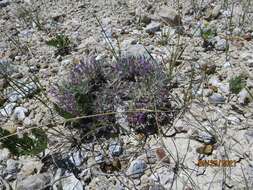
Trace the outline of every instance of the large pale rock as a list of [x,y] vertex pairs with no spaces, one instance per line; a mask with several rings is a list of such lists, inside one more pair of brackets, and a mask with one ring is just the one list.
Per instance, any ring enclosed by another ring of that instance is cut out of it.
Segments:
[[53,190],[57,190],[61,189],[62,190],[83,190],[83,186],[81,182],[71,173],[72,174],[67,174],[66,176],[62,176],[62,170],[60,169],[58,169],[56,173],[54,181],[56,181],[56,182],[53,187]]
[[26,115],[28,112],[28,110],[26,108],[22,107],[16,107],[14,110],[13,117],[19,121],[23,121],[26,117]]
[[16,102],[21,99],[25,97],[29,96],[36,92],[38,89],[37,90],[37,85],[34,83],[28,83],[30,84],[25,84],[19,89],[13,91],[8,94],[8,100],[11,102]]
[[30,190],[41,189],[46,188],[44,187],[50,183],[51,176],[47,173],[42,173],[44,174],[39,174],[30,176],[26,178],[22,181],[17,183],[17,190]]
[[11,103],[7,104],[4,108],[0,109],[0,117],[7,117],[11,116],[12,113],[14,108],[15,108],[16,104],[17,103]]
[[19,161],[22,163],[22,167],[20,173],[22,176],[27,177],[34,174],[35,173],[40,171],[43,165],[41,161],[36,160],[32,158],[28,158],[30,159],[26,159]]
[[182,21],[180,16],[177,11],[169,7],[164,6],[160,8],[157,12],[158,17],[166,24],[167,24],[171,26],[180,26],[182,25]]
[[6,163],[6,171],[5,169],[6,174],[8,174],[12,175],[18,172],[20,165],[21,164],[17,161],[12,159],[8,159]]
[[146,49],[143,45],[139,44],[133,44],[135,45],[130,45],[126,47],[126,48],[122,50],[122,57],[126,58],[130,57],[128,58],[137,57],[144,57],[149,59],[150,57],[149,52],[149,48],[147,47]]
[[251,97],[249,93],[246,89],[242,89],[238,95],[239,96],[238,99],[239,103],[243,105],[248,103],[251,99]]
[[61,181],[62,185],[62,189],[65,190],[83,190],[83,186],[81,182],[72,174],[70,176],[62,179]]
[[3,161],[7,160],[10,156],[10,151],[8,149],[4,148],[5,149],[1,149],[0,152],[0,162]]
[[145,31],[150,34],[154,34],[156,32],[160,30],[161,24],[158,22],[151,22],[150,24],[146,26]]
[[217,93],[215,93],[208,98],[210,103],[213,104],[224,104],[226,100],[225,97],[224,97],[221,95]]

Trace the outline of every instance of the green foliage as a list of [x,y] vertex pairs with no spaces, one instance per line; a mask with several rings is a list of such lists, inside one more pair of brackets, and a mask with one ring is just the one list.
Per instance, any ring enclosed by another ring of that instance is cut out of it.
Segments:
[[208,40],[213,38],[214,36],[215,38],[215,33],[211,30],[210,29],[205,31],[203,30],[202,29],[201,35],[204,40]]
[[215,37],[216,35],[216,30],[215,28],[211,28],[208,24],[209,23],[205,23],[203,27],[201,29],[200,27],[201,37],[202,37],[204,41],[208,41]]
[[168,45],[168,43],[170,40],[172,36],[171,35],[169,32],[170,31],[162,31],[160,36],[158,40],[158,44],[162,46],[164,46]]
[[[8,148],[11,153],[17,156],[24,155],[35,155],[43,151],[47,148],[47,136],[43,130],[41,129],[36,129],[36,128],[31,130],[31,135],[30,135],[26,133],[21,137],[23,138],[18,137],[16,134],[11,136],[10,132],[1,128],[0,129],[0,138],[4,138],[0,141],[2,143],[3,148]],[[5,139],[6,136],[10,136],[6,138]]]
[[230,91],[235,94],[237,94],[244,88],[246,84],[244,79],[243,76],[239,75],[241,76],[237,76],[231,79],[230,79],[229,83]]
[[57,35],[52,39],[48,41],[47,40],[47,45],[57,47],[55,48],[60,48],[67,47],[70,43],[70,41],[68,37],[62,34],[58,35]]
[[89,94],[76,93],[75,96],[79,109],[79,110],[83,110],[81,111],[87,114],[91,114],[92,112],[92,105],[93,99],[91,95]]
[[57,55],[65,55],[69,53],[70,51],[70,46],[71,42],[69,38],[66,36],[62,34],[59,34],[57,35],[53,38],[46,42],[47,45],[52,46],[56,48],[57,48],[56,56]]

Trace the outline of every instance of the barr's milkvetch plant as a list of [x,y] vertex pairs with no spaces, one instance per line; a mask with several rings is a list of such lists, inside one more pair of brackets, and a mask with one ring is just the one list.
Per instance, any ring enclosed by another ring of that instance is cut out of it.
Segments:
[[98,61],[93,57],[80,61],[80,64],[76,65],[65,80],[56,84],[50,89],[49,93],[53,100],[57,112],[63,117],[67,119],[73,119],[77,117],[82,118],[82,116],[99,115],[99,117],[92,117],[80,119],[74,124],[82,128],[90,128],[94,129],[100,127],[112,126],[117,127],[117,119],[114,114],[107,114],[117,112],[117,108],[121,106],[125,107],[127,122],[132,129],[137,132],[156,132],[159,126],[169,126],[173,120],[175,110],[171,103],[169,80],[165,72],[165,67],[161,64],[156,62],[150,58],[138,57],[121,58],[114,63],[108,63],[104,61]]

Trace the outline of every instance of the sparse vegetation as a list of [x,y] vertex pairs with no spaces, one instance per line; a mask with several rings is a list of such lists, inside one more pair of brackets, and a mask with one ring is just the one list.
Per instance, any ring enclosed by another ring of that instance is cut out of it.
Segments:
[[[170,126],[176,113],[176,109],[172,107],[170,94],[172,89],[169,85],[169,80],[166,74],[163,66],[149,59],[141,58],[124,58],[111,65],[109,64],[98,62],[93,58],[83,61],[72,70],[68,79],[61,84],[56,86],[51,89],[50,93],[55,99],[55,105],[58,113],[68,119],[74,117],[113,113],[117,113],[117,106],[125,105],[124,109],[127,115],[127,122],[130,128],[143,133],[150,133],[147,131],[157,132],[158,126]],[[117,128],[117,120],[114,115],[84,119],[79,121],[79,125],[86,129],[91,125],[93,129],[99,128],[101,124],[105,123],[109,126]]]
[[9,131],[8,131],[4,129],[0,128],[0,132],[1,146],[4,148],[8,148],[12,154],[16,156],[29,155],[33,155],[33,156],[38,154],[45,150],[47,147],[47,136],[45,132],[43,130],[34,128],[35,129],[32,129],[30,134],[26,133],[22,134],[20,138],[17,134],[12,135]]
[[70,48],[71,42],[67,35],[62,34],[58,34],[56,35],[51,39],[46,42],[47,45],[57,48],[56,53],[54,54],[59,55],[65,55],[70,53],[71,46]]
[[159,37],[159,38],[157,42],[159,45],[164,46],[168,45],[169,42],[172,37],[172,36],[169,31],[162,31],[160,36]]
[[207,49],[212,49],[214,47],[214,43],[213,40],[216,35],[217,35],[216,33],[216,29],[211,27],[210,27],[208,22],[204,22],[203,26],[200,27],[200,34],[203,40],[203,47]]
[[229,83],[230,91],[235,94],[238,94],[245,86],[246,85],[244,77],[241,75],[239,76],[237,76],[231,79],[230,79]]

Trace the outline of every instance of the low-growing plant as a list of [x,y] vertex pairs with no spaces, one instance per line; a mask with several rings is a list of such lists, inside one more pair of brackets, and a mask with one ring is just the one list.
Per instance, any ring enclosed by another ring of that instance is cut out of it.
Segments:
[[216,30],[215,28],[211,28],[208,23],[209,22],[206,22],[203,24],[204,25],[200,27],[200,33],[201,37],[203,40],[203,47],[209,49],[207,48],[211,48],[215,45],[212,43],[212,39],[216,36]]
[[68,79],[59,84],[54,85],[51,89],[49,93],[53,98],[54,105],[59,114],[67,119],[82,116],[97,115],[97,117],[82,117],[73,125],[85,131],[95,130],[101,132],[100,128],[106,129],[106,132],[111,131],[118,133],[119,126],[115,114],[107,114],[110,113],[117,113],[118,108],[123,106],[127,117],[128,127],[132,128],[135,132],[139,132],[147,134],[152,134],[157,132],[159,126],[169,126],[172,122],[176,112],[171,103],[171,96],[170,98],[171,87],[169,87],[169,79],[166,74],[164,66],[150,59],[142,57],[138,58],[122,58],[112,65],[103,61],[96,61],[93,57],[83,61],[70,72]]
[[71,42],[67,35],[62,34],[58,34],[53,37],[53,38],[46,42],[47,45],[57,48],[56,55],[61,55],[63,56],[70,53],[71,46],[70,48]]
[[8,148],[10,152],[14,155],[18,156],[25,155],[36,155],[40,153],[46,149],[47,147],[47,136],[45,132],[41,129],[37,128],[35,128],[31,130],[31,134],[25,133],[20,138],[17,134],[13,135],[8,131],[4,129],[0,128],[0,138],[1,146],[5,148]]
[[210,29],[206,29],[205,31],[205,29],[201,29],[201,37],[202,37],[204,41],[208,41],[209,40],[216,36],[215,32]]
[[157,42],[159,45],[164,46],[168,45],[169,42],[172,37],[172,36],[169,31],[162,31],[160,36]]
[[230,79],[229,83],[230,91],[235,94],[238,94],[246,85],[246,83],[243,76],[241,75],[239,76],[237,76],[231,79]]

